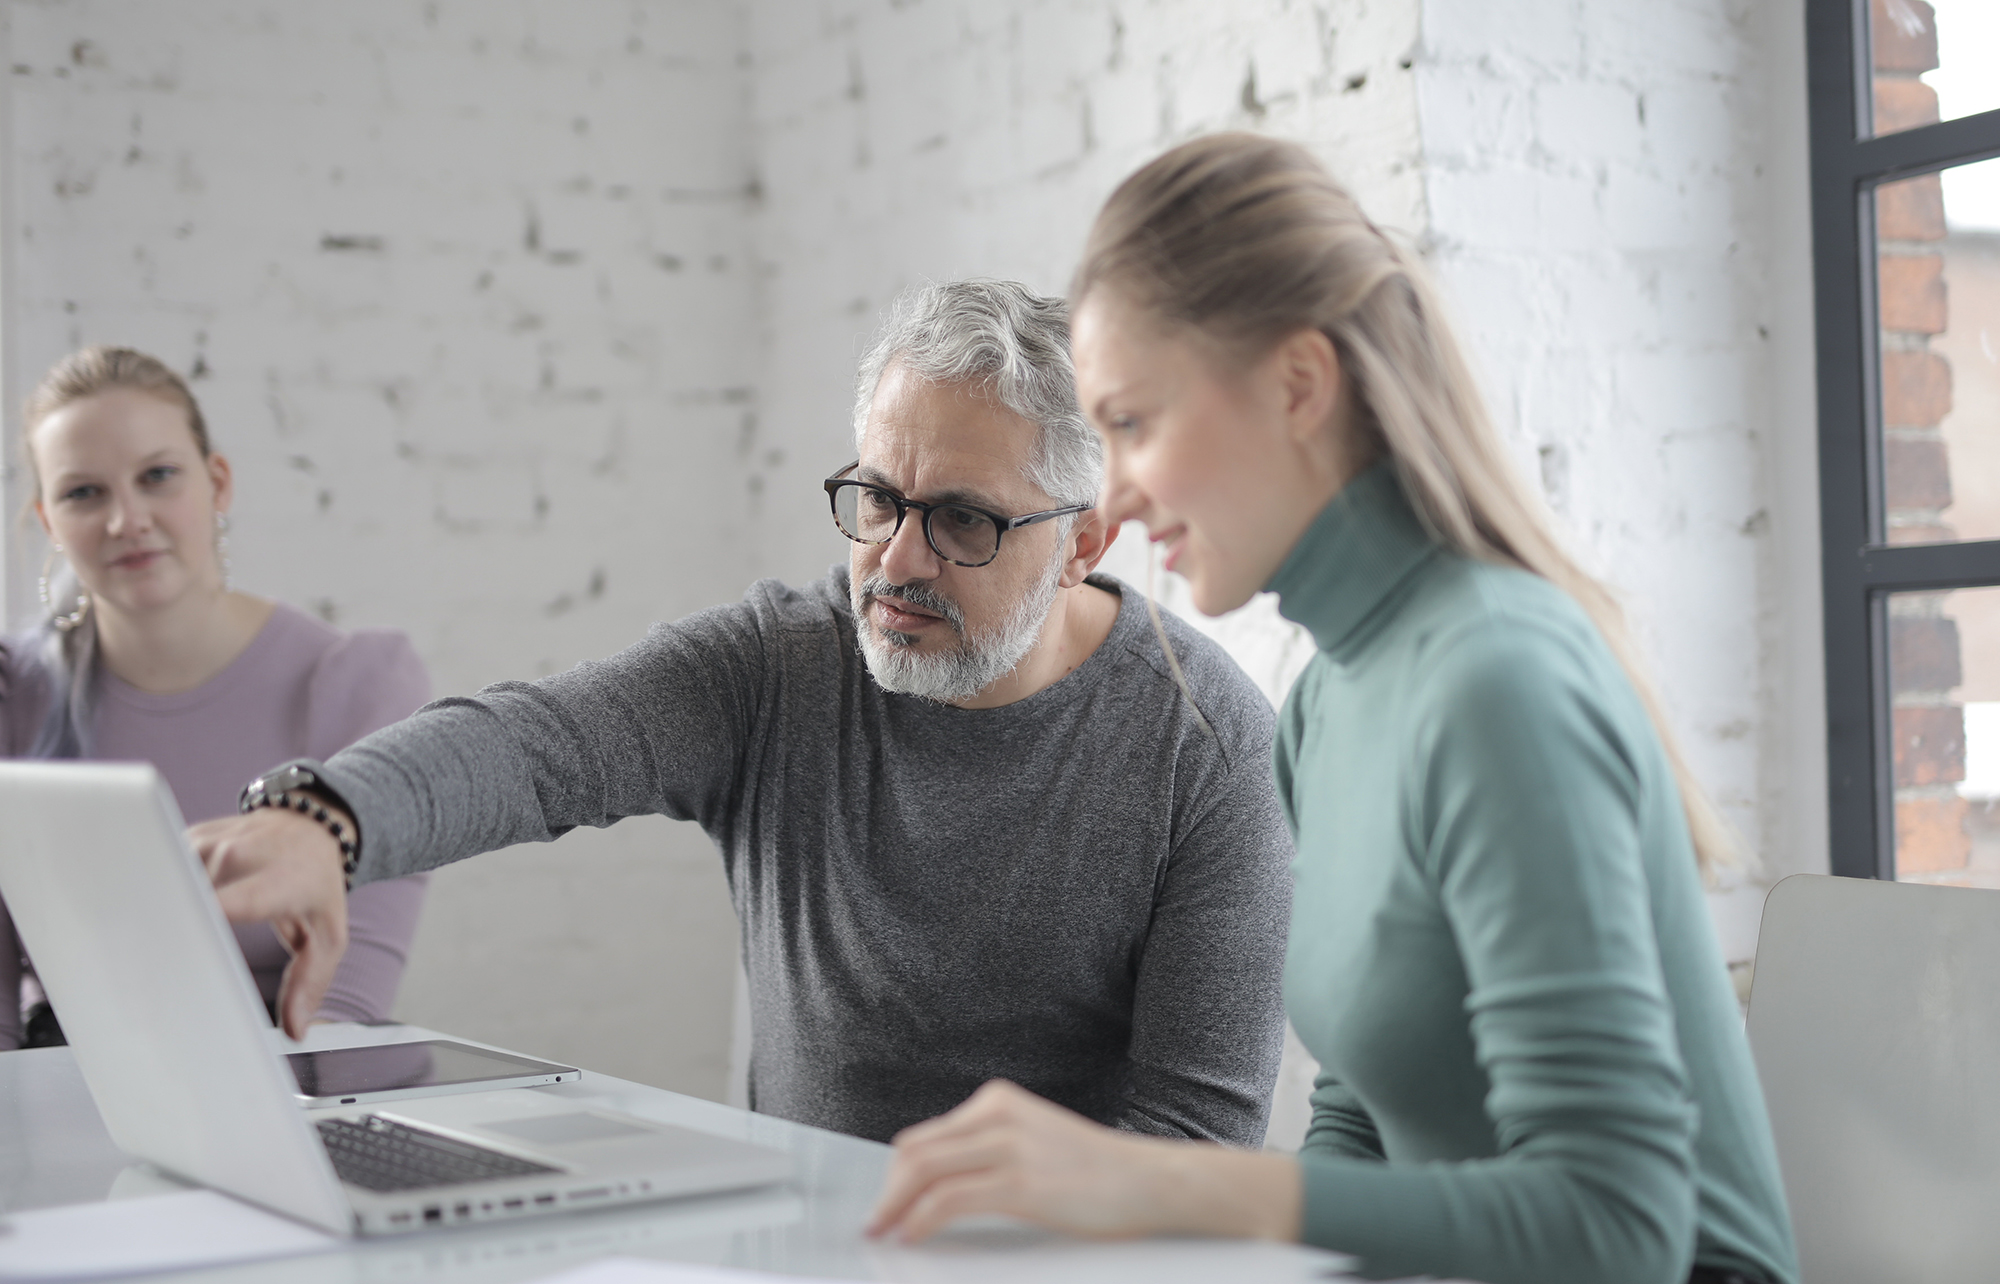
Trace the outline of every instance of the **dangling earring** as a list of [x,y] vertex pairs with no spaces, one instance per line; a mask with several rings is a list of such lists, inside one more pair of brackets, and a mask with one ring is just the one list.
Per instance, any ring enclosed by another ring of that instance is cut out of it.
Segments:
[[51,575],[57,556],[63,552],[62,545],[55,543],[50,544],[38,582],[38,589],[40,604],[46,610],[51,607]]
[[217,510],[215,517],[217,536],[216,545],[222,577],[222,585],[224,592],[233,591],[233,572],[229,552],[229,523],[226,513]]
[[40,603],[46,611],[50,612],[49,621],[59,632],[68,632],[82,623],[89,609],[90,597],[80,588],[74,609],[69,614],[55,614],[51,595],[51,575],[56,557],[65,551],[59,543],[52,543],[38,583]]

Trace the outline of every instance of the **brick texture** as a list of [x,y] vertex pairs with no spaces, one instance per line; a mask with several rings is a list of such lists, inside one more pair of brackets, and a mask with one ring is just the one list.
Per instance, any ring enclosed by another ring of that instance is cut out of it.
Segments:
[[[1885,335],[1881,368],[1882,416],[1887,428],[1931,435],[1891,436],[1884,443],[1884,485],[1890,543],[1943,542],[1957,537],[1947,517],[1953,500],[1949,452],[1935,430],[1953,407],[1952,371],[1944,358],[1928,350],[1931,337],[1943,333],[1950,319],[1941,256],[1910,252],[1895,242],[1940,242],[1946,234],[1940,179],[1934,173],[1885,185],[1875,192],[1876,236],[1884,245],[1877,272],[1879,323]],[[1957,623],[1944,616],[1896,615],[1890,630],[1896,799],[1896,867],[1902,874],[1935,874],[1964,868],[1971,852],[1964,804],[1948,787],[1964,777],[1963,708],[1951,697],[1963,676]],[[1934,8],[1922,0],[1869,0],[1875,132],[1881,135],[1938,121],[1937,93],[1916,78],[1939,64]]]
[[1971,840],[1966,827],[1968,805],[1964,799],[1954,796],[1898,798],[1895,807],[1895,822],[1897,843],[1897,871],[1902,874],[1942,873],[1962,869],[1967,865],[1971,852]]
[[1937,439],[1892,439],[1884,445],[1886,500],[1891,512],[1913,509],[1935,510],[1947,507],[1951,502],[1950,476],[1945,444]]
[[1899,707],[1892,710],[1892,727],[1895,782],[1899,788],[1956,783],[1964,778],[1964,728],[1963,709],[1956,705]]
[[1931,351],[1891,350],[1883,353],[1882,386],[1885,425],[1894,428],[1927,428],[1936,426],[1952,409],[1952,374],[1947,360]]
[[1938,174],[1928,174],[1914,178],[1885,184],[1877,188],[1875,199],[1877,236],[1883,240],[1943,240],[1946,230],[1941,180]]
[[1939,66],[1938,44],[1933,7],[1924,0],[1870,0],[1870,37],[1873,65],[1877,72],[1921,73]]
[[1920,81],[1879,76],[1874,79],[1874,131],[1879,135],[1902,131],[1939,121],[1940,115],[1936,91]]
[[1883,255],[1879,261],[1878,282],[1878,302],[1881,327],[1886,330],[1929,335],[1943,332],[1948,320],[1947,295],[1942,273],[1942,256],[1933,254]]
[[1890,622],[1891,670],[1893,688],[1900,697],[1915,692],[1946,692],[1962,682],[1959,629],[1955,621],[1945,616],[1893,616]]

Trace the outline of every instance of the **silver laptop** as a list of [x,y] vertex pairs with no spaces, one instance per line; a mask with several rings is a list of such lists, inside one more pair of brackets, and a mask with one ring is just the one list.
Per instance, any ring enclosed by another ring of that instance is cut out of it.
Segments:
[[601,1109],[554,1089],[514,1089],[309,1112],[301,1107],[246,965],[193,852],[171,793],[147,765],[0,762],[0,890],[114,1142],[129,1153],[177,1175],[342,1235],[374,1235],[770,1184],[790,1176],[790,1159],[780,1152]]
[[2000,892],[1797,874],[1780,882],[1768,896],[1762,923],[1747,1027],[1768,1104],[1799,1247],[1801,1277],[1813,1284],[1880,1284],[1884,1281],[1987,1282],[2000,1276]]

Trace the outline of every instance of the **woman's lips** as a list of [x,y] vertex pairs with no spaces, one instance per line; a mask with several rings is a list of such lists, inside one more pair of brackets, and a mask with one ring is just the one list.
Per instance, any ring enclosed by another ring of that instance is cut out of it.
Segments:
[[1185,549],[1185,531],[1175,531],[1162,536],[1159,541],[1163,546],[1163,568],[1170,572],[1175,570],[1176,565]]
[[144,550],[138,552],[130,553],[113,560],[110,566],[122,570],[137,570],[146,568],[163,555],[164,550]]

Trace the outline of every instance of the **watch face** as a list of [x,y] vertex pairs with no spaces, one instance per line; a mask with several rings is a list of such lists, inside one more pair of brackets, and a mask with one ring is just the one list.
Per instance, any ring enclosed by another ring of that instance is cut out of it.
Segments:
[[246,792],[273,795],[295,789],[308,787],[317,784],[317,778],[312,772],[302,767],[287,766],[253,781]]

